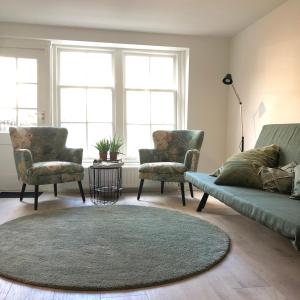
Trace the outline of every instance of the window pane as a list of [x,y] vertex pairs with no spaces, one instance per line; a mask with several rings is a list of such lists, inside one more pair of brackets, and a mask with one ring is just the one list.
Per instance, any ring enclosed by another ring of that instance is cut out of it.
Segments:
[[125,59],[125,66],[126,70],[125,71],[126,87],[131,87],[138,88],[147,87],[149,83],[149,57],[147,56],[136,56],[128,55]]
[[81,148],[85,148],[86,144],[86,127],[85,123],[61,123],[61,127],[69,129],[68,130],[68,131],[67,144],[66,142],[67,147]]
[[112,94],[111,90],[105,89],[88,89],[87,92],[87,116],[88,122],[112,122]]
[[9,84],[5,84],[5,83],[0,81],[0,108],[11,108],[16,107],[16,85],[15,83]]
[[10,85],[10,86],[16,83],[16,58],[12,57],[1,57],[0,55],[0,84],[3,86]]
[[175,124],[175,111],[174,94],[171,92],[151,92],[151,123],[154,124]]
[[87,66],[86,75],[86,84],[89,86],[111,86],[113,85],[112,62],[112,55],[108,53],[102,53],[88,52],[86,55],[86,68]]
[[151,136],[153,132],[159,130],[172,130],[176,129],[174,127],[174,125],[152,125],[151,128]]
[[112,124],[110,123],[97,123],[89,123],[88,126],[88,156],[94,158],[98,158],[99,156],[98,152],[94,147],[97,142],[101,139],[106,138],[110,138],[112,135]]
[[142,148],[147,148],[151,147],[150,125],[127,125],[127,157],[134,158],[138,158],[138,150]]
[[64,51],[60,53],[60,72],[59,76],[60,80],[60,84],[65,85],[77,85],[81,86],[86,84],[86,53],[82,52],[70,51]]
[[16,110],[14,109],[5,109],[1,108],[0,111],[0,132],[7,132],[9,127],[12,126],[16,126]]
[[62,88],[61,91],[61,122],[85,122],[86,120],[86,90],[81,88]]
[[17,61],[17,72],[18,82],[27,83],[37,83],[37,60],[35,59],[22,58],[18,58]]
[[17,98],[19,108],[36,108],[37,106],[37,85],[35,84],[18,84],[18,100]]
[[18,125],[21,126],[32,126],[30,125],[36,126],[37,124],[37,110],[35,109],[19,109],[18,112]]
[[173,88],[174,86],[174,61],[173,57],[150,57],[150,73],[151,87],[154,88]]
[[127,123],[134,124],[149,124],[150,122],[150,94],[149,92],[145,92],[127,91],[126,96],[127,96],[126,100],[127,106],[126,104]]

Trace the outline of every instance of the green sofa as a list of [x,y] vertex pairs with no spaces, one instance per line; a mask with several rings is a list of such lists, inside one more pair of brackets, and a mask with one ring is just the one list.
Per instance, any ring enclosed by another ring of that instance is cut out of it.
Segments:
[[[215,178],[207,174],[195,172],[185,172],[185,179],[203,191],[204,193],[197,210],[199,212],[205,207],[209,194],[244,215],[253,219],[277,232],[291,240],[297,250],[300,251],[300,201],[290,199],[288,195],[247,188],[228,186],[222,186],[214,184]],[[272,124],[264,126],[256,143],[255,148],[257,148],[272,144],[277,144],[280,148],[280,154],[279,165],[284,165],[292,161],[300,164],[300,124]]]

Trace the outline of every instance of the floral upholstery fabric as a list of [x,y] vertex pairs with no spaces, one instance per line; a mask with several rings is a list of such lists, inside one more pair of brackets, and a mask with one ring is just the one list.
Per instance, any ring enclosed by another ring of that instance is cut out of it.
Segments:
[[196,171],[197,169],[200,153],[200,149],[203,141],[204,131],[184,130],[164,131],[160,130],[153,133],[153,138],[155,149],[139,149],[140,159],[139,177],[142,179],[148,179],[161,181],[178,182],[184,182],[184,172],[189,171]]
[[19,179],[24,183],[34,185],[61,183],[65,182],[82,180],[83,176],[83,167],[81,166],[82,160],[83,149],[74,149],[66,148],[65,146],[68,133],[66,128],[42,127],[10,127],[10,135],[14,151],[14,155],[16,167]]

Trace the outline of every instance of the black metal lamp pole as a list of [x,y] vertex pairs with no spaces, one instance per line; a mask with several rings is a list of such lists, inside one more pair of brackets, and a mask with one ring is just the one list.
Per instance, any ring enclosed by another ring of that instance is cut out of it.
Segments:
[[244,141],[245,141],[244,137],[244,133],[243,116],[243,108],[242,106],[243,104],[237,91],[233,83],[232,76],[231,74],[227,74],[223,79],[223,83],[226,85],[231,85],[234,92],[237,98],[238,102],[240,106],[240,112],[241,130],[241,137],[240,148],[241,152],[244,152]]

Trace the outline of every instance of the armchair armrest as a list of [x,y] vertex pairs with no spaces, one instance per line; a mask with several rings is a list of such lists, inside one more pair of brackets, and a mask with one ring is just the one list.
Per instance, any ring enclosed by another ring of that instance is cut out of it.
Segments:
[[31,151],[27,149],[18,149],[14,150],[14,155],[16,167],[19,179],[20,179],[24,182],[26,182],[27,176],[27,170],[32,167],[33,163]]
[[166,157],[165,151],[154,149],[139,149],[140,164],[155,162],[160,162],[165,160],[165,155]]
[[188,150],[186,153],[184,161],[184,165],[188,168],[189,171],[193,171],[193,172],[197,171],[198,163],[200,155],[200,151],[196,149],[191,149],[193,150]]
[[58,159],[62,161],[72,162],[80,164],[82,164],[83,150],[82,148],[64,148],[59,154]]

